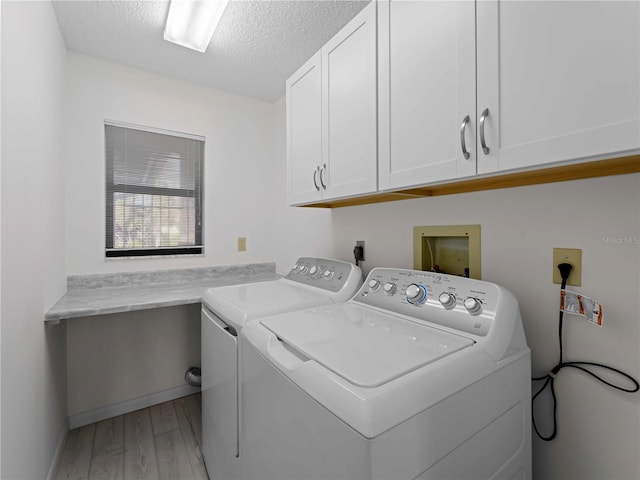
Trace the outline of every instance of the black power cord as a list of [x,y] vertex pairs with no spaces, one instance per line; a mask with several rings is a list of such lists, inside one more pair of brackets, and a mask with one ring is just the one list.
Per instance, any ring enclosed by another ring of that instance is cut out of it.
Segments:
[[353,252],[354,254],[355,261],[355,265],[358,266],[360,261],[364,261],[364,247],[361,245],[356,245]]
[[[551,370],[548,374],[540,377],[533,377],[532,380],[537,381],[544,381],[543,386],[532,396],[532,421],[534,429],[539,438],[545,441],[552,441],[557,435],[557,401],[554,384],[557,374],[564,368],[574,368],[588,374],[608,386],[621,391],[631,393],[639,392],[640,386],[638,381],[626,373],[618,369],[605,365],[597,363],[581,361],[571,362],[564,362],[563,357],[563,341],[562,337],[563,323],[563,311],[560,309],[559,318],[559,362]],[[553,431],[548,435],[542,435],[536,425],[534,408],[536,399],[549,386],[553,401]],[[600,376],[589,368],[594,367],[611,372],[627,379],[634,386],[629,388],[611,383]],[[572,268],[571,264],[566,263],[562,263],[558,265],[562,279],[561,290],[565,289],[568,277]]]

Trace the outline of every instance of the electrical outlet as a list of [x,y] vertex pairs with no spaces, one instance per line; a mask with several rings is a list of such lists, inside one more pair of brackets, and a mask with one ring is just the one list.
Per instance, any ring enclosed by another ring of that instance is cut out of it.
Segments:
[[246,250],[246,237],[237,237],[237,251],[240,252],[245,252]]
[[361,261],[365,261],[365,251],[364,249],[365,245],[365,241],[356,241],[356,246],[361,246],[362,248],[362,256]]
[[582,251],[581,249],[559,248],[553,248],[553,283],[558,284],[562,284],[562,279],[559,271],[557,267],[559,263],[568,263],[573,266],[567,281],[567,285],[581,286]]

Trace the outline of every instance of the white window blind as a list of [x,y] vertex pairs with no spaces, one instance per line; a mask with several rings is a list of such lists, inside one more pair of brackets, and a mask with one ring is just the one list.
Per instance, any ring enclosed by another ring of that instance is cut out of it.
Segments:
[[106,257],[195,254],[203,253],[202,230],[202,182],[204,143],[203,137],[181,136],[158,130],[150,131],[135,127],[105,123],[106,167]]

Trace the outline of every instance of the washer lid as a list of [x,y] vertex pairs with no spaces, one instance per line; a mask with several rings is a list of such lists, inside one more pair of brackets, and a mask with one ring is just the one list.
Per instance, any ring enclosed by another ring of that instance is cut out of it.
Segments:
[[203,294],[203,301],[216,315],[220,316],[223,321],[231,323],[235,328],[243,328],[246,322],[254,318],[333,303],[330,297],[323,290],[295,283],[285,279],[210,288]]
[[453,334],[374,310],[347,303],[345,304],[322,307],[263,319],[259,322],[292,348],[327,368],[355,385],[363,387],[376,387],[444,357],[474,343],[471,339]]

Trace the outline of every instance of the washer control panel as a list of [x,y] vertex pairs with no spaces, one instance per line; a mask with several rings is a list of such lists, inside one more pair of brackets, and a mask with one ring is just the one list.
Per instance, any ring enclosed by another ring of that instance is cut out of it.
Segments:
[[362,274],[360,268],[350,263],[331,259],[326,259],[310,257],[300,257],[285,277],[287,279],[333,292],[338,292],[347,285],[348,282],[353,283],[355,275],[361,281]]
[[436,324],[480,336],[487,335],[495,317],[500,294],[500,287],[492,283],[473,279],[431,272],[383,268],[375,268],[370,273],[358,293],[353,297],[353,301],[373,306],[412,317],[417,320]]

